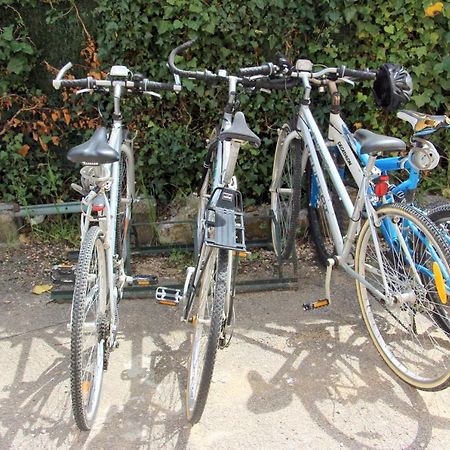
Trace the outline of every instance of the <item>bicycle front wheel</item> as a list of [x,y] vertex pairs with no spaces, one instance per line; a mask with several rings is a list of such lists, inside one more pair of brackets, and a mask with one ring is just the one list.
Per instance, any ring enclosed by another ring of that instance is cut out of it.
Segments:
[[222,336],[225,323],[224,309],[227,284],[229,250],[213,248],[202,274],[197,291],[196,298],[198,308],[192,319],[194,330],[189,366],[188,380],[186,396],[187,419],[194,424],[199,421],[204,410],[209,391],[218,347]]
[[450,276],[450,248],[438,230],[426,216],[412,206],[400,204],[382,206],[377,212],[381,225],[372,229],[368,221],[363,225],[357,244],[355,258],[355,269],[368,282],[385,295],[385,299],[377,298],[360,281],[356,282],[357,292],[362,314],[370,336],[380,354],[387,364],[402,380],[419,389],[431,391],[440,390],[450,385],[450,334],[437,318],[438,310],[447,312],[450,307],[446,290]]
[[131,171],[133,170],[133,161],[130,161],[130,158],[125,151],[120,151],[119,170],[118,197],[117,205],[115,250],[118,256],[123,260],[125,268],[129,265],[130,237],[132,208],[134,193],[134,177]]
[[[310,160],[308,161],[305,172],[306,186],[306,194],[308,201],[308,214],[309,228],[316,250],[319,261],[326,268],[328,259],[333,257],[336,253],[333,238],[327,220],[327,214],[325,202],[317,182],[316,178],[313,173]],[[345,230],[346,226],[345,218],[346,214],[344,207],[332,183],[328,183],[328,187],[335,213],[341,233]]]
[[273,246],[276,255],[282,259],[287,259],[291,255],[294,245],[296,236],[301,197],[301,155],[302,145],[300,140],[294,138],[284,153],[284,142],[287,136],[293,129],[292,124],[285,124],[280,131],[275,152],[272,180],[274,189],[271,193],[271,211],[272,215],[271,230]]
[[95,226],[89,229],[81,245],[76,273],[72,305],[71,324],[70,371],[72,406],[74,418],[77,425],[81,430],[89,430],[94,420],[98,406],[102,382],[106,341],[108,329],[106,305],[107,301],[106,263],[101,231],[99,227]]

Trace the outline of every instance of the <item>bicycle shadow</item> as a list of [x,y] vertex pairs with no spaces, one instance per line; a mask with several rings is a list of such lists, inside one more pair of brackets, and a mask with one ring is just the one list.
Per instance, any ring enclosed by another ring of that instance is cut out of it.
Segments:
[[[37,313],[32,323],[37,328],[30,330],[28,324],[7,323],[2,319],[0,327],[6,335],[0,339],[3,356],[7,360],[3,364],[3,380],[8,380],[1,388],[0,407],[1,415],[0,424],[2,431],[0,437],[3,448],[15,447],[19,439],[21,447],[29,443],[30,447],[36,443],[50,440],[58,447],[67,443],[70,405],[66,322],[53,325],[49,325],[45,318]],[[11,335],[18,328],[22,332]],[[43,353],[49,357],[43,358]],[[9,368],[14,368],[12,374]]]
[[[129,317],[131,311],[123,311],[124,335],[127,335],[128,328],[133,327],[133,331],[128,338],[121,340],[121,347],[111,355],[111,364],[116,380],[113,384],[110,378],[105,381],[102,394],[107,398],[114,395],[114,383],[126,383],[126,400],[117,402],[107,407],[97,419],[102,425],[92,428],[95,436],[89,440],[89,447],[97,448],[118,446],[117,437],[120,436],[123,447],[160,449],[175,448],[186,448],[191,428],[187,423],[185,417],[185,404],[184,395],[187,375],[186,360],[189,353],[190,339],[177,326],[172,327],[171,316],[160,317],[159,329],[164,328],[164,333],[155,330],[153,333],[140,326],[138,322],[142,322],[142,313],[135,311],[131,314],[135,317]],[[126,359],[122,359],[116,363],[117,355],[123,347],[129,347],[126,351]],[[133,310],[139,305],[132,305]],[[154,319],[150,325],[155,326]],[[117,371],[117,365],[122,368]],[[125,317],[130,323],[126,324]],[[173,333],[178,334],[175,339]],[[131,305],[126,305],[129,310]],[[110,432],[114,427],[114,433]],[[183,337],[179,338],[180,332]]]
[[[189,353],[190,342],[184,331],[180,340],[180,328],[171,324],[171,316],[167,315],[160,322],[165,331],[152,333],[145,329],[142,318],[155,311],[144,308],[142,301],[121,305],[124,331],[120,338],[121,347],[111,355],[109,370],[105,372],[100,405],[97,418],[91,432],[79,432],[72,417],[69,372],[69,346],[70,336],[67,326],[69,305],[52,305],[61,323],[52,326],[44,308],[39,307],[35,314],[32,331],[24,316],[18,323],[8,323],[4,320],[0,320],[0,348],[7,348],[8,367],[4,367],[3,380],[8,380],[0,389],[0,439],[2,448],[99,448],[125,446],[150,448],[185,448],[189,437],[190,429],[185,420],[184,392],[186,381],[185,359]],[[178,333],[176,338],[171,337],[172,333]]]
[[[388,429],[395,435],[395,429],[404,430],[403,423],[414,423],[414,427],[408,427],[408,444],[402,443],[402,448],[427,448],[431,440],[434,428],[450,429],[449,419],[431,414],[420,392],[410,387],[397,378],[385,364],[367,336],[367,331],[357,310],[357,301],[351,303],[346,300],[343,313],[342,305],[329,307],[329,311],[302,315],[301,306],[298,304],[298,315],[294,317],[290,308],[286,314],[281,306],[277,311],[276,320],[259,328],[271,337],[264,340],[237,333],[239,339],[264,351],[272,353],[283,361],[269,377],[257,370],[250,370],[246,376],[252,392],[247,402],[247,408],[256,415],[269,413],[287,408],[297,396],[312,423],[345,448],[378,448]],[[283,342],[284,346],[270,344],[274,339]],[[250,324],[244,320],[239,326],[244,329]],[[410,436],[410,429],[415,427],[415,434]],[[376,422],[373,412],[378,412]],[[345,292],[346,297],[353,294]]]

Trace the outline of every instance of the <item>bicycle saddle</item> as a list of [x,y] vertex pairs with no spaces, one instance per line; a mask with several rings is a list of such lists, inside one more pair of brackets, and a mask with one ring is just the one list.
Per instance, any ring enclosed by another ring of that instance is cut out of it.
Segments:
[[260,146],[261,142],[260,138],[254,133],[251,130],[247,125],[245,117],[243,113],[239,111],[235,114],[232,126],[219,134],[219,140],[231,140],[233,139],[247,142],[254,145],[256,148]]
[[450,118],[445,115],[430,115],[418,112],[407,110],[402,110],[397,112],[397,117],[401,119],[410,123],[415,133],[416,132],[424,132],[424,134],[429,134],[435,131],[440,128],[450,127]]
[[406,146],[405,142],[400,139],[393,137],[377,134],[365,129],[358,129],[354,134],[355,139],[361,144],[360,154],[370,154],[380,152],[384,153],[406,151]]
[[67,157],[70,161],[78,163],[84,163],[89,165],[93,165],[111,163],[118,161],[120,156],[118,152],[108,144],[107,137],[107,132],[106,128],[102,127],[97,129],[89,140],[84,143],[74,147],[68,151]]

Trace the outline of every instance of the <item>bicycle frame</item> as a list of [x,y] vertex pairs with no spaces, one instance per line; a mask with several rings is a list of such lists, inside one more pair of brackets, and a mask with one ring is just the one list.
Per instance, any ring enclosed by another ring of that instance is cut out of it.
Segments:
[[[348,158],[343,158],[346,162],[350,161],[350,166],[358,166],[358,170],[354,170],[359,180],[359,189],[354,205],[350,198],[338,169],[317,125],[309,107],[311,87],[307,73],[300,73],[305,90],[298,116],[296,130],[291,132],[286,138],[283,144],[283,155],[287,154],[288,147],[293,139],[303,139],[305,150],[302,155],[301,166],[301,174],[305,173],[306,164],[309,159],[323,199],[327,223],[332,236],[336,251],[335,259],[344,270],[355,278],[377,297],[389,302],[387,297],[351,267],[351,253],[355,239],[358,233],[362,212],[365,208],[367,213],[378,259],[381,261],[381,254],[376,234],[375,227],[382,225],[374,208],[374,197],[369,190],[369,180],[377,176],[376,164],[377,156],[369,155],[365,168],[361,168],[355,156],[350,153]],[[323,170],[319,158],[319,154],[332,183],[342,202],[350,222],[345,239],[341,233]],[[396,226],[390,229],[386,228],[387,232],[395,236],[407,259],[411,261],[410,254],[406,243]],[[382,264],[379,265],[386,293],[388,291],[386,278]],[[442,264],[437,261],[447,281],[449,275]],[[419,283],[420,277],[414,264],[410,264]],[[333,265],[335,260],[329,260],[329,265]],[[327,278],[331,276],[331,272],[327,273]],[[341,118],[341,126],[345,124]],[[331,293],[327,292],[328,299]]]
[[[226,187],[235,190],[237,189],[237,184],[233,175],[235,166],[240,148],[240,143],[233,141],[222,141],[218,140],[214,160],[212,165],[211,186],[208,183],[211,167],[206,171],[199,194],[200,198],[200,204],[197,227],[200,229],[200,236],[203,236],[206,228],[207,203],[215,201],[220,193],[220,188]],[[195,293],[203,271],[207,265],[212,252],[214,248],[206,243],[203,237],[199,249],[197,264],[194,270],[192,288],[187,299],[182,318],[183,322],[187,320],[193,306]],[[233,108],[236,101],[236,95],[237,77],[229,76],[228,99],[227,105],[225,106],[220,130],[221,132],[231,127],[233,119]],[[225,310],[227,314],[230,309],[232,292],[233,292],[231,277],[229,276],[227,282],[227,289],[225,299]],[[232,257],[228,258],[228,269],[227,273],[231,275],[232,271]]]
[[[97,192],[92,190],[87,196],[82,199],[82,204],[86,209],[81,212],[81,239],[82,241],[92,221],[97,221],[104,235],[103,244],[106,256],[106,264],[109,307],[111,320],[110,335],[110,342],[114,342],[118,324],[117,304],[120,293],[117,287],[118,280],[122,289],[126,279],[122,260],[119,264],[123,266],[115,269],[117,261],[115,257],[116,253],[115,245],[116,241],[116,223],[117,217],[120,161],[112,163],[94,166],[93,171],[101,189]],[[123,151],[128,158],[129,168],[127,175],[128,190],[134,198],[134,156],[132,148],[124,139],[124,130],[120,107],[120,100],[123,89],[122,84],[118,83],[114,85],[114,117],[108,142],[110,146],[116,150],[118,154]],[[94,200],[100,197],[104,207],[97,217],[92,216]],[[129,221],[129,216],[126,220],[125,232]]]
[[[352,135],[339,113],[335,113],[331,112],[329,118],[328,138],[331,143],[336,146],[357,185],[361,184],[362,176],[362,170],[361,165],[366,166],[369,160],[369,156],[360,153],[361,145]],[[374,170],[374,174],[379,174],[389,171],[397,171],[403,169],[409,170],[409,177],[405,180],[390,189],[389,193],[403,199],[408,191],[414,191],[418,186],[420,179],[420,171],[412,166],[407,157],[394,156],[394,157],[377,158]]]

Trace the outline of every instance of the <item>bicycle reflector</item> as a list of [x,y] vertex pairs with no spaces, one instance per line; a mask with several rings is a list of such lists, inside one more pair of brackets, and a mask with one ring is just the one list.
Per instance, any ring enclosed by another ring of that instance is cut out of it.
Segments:
[[435,283],[439,297],[440,300],[442,304],[447,304],[447,298],[445,282],[440,268],[438,264],[435,262],[433,262],[432,270],[435,277]]
[[92,211],[97,212],[101,212],[105,209],[105,205],[102,203],[96,203],[92,204]]
[[376,180],[375,184],[374,189],[375,194],[379,197],[382,197],[388,193],[389,187],[388,183],[389,177],[388,175],[382,175]]

